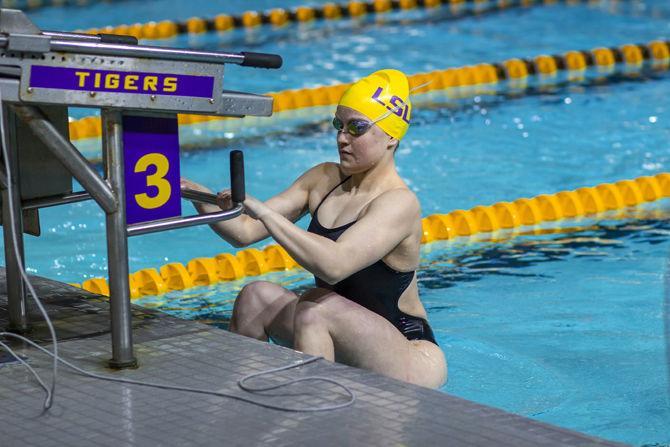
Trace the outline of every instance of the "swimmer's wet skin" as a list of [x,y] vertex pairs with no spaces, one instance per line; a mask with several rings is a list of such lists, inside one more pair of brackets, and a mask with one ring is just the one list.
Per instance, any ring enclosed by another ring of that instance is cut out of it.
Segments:
[[[411,282],[415,275],[415,271],[401,272],[394,270],[381,259],[373,264],[332,285],[315,276],[316,287],[331,290],[353,301],[387,319],[409,340],[427,340],[437,345],[430,327],[425,319],[406,314],[398,309],[398,301]],[[318,217],[318,210],[325,200],[335,189],[348,181],[351,175],[337,185],[324,197],[315,210],[308,228],[309,232],[323,236],[335,241],[350,227],[356,223],[355,221],[333,228],[327,228],[320,224]]]
[[[397,173],[393,153],[409,128],[411,116],[410,92],[407,77],[400,71],[387,69],[375,72],[353,84],[342,96],[334,119],[340,163],[323,163],[305,172],[286,190],[263,203],[247,195],[244,216],[211,225],[219,235],[235,246],[244,246],[271,236],[301,265],[315,275],[316,286],[300,297],[278,285],[258,280],[246,285],[236,300],[230,326],[231,331],[263,340],[270,338],[309,354],[367,369],[416,384],[438,388],[446,381],[447,369],[444,354],[436,343],[419,298],[415,272],[418,265],[421,234],[421,213],[418,201]],[[313,216],[307,232],[293,223],[308,212]],[[219,193],[219,207],[226,209],[232,205],[229,192]],[[215,205],[195,204],[199,212],[217,211]],[[183,180],[182,187],[205,190],[202,186]]]

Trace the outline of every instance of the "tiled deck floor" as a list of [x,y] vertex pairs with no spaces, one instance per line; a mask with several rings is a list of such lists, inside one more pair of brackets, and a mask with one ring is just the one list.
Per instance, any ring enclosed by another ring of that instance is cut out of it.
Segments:
[[[355,392],[358,400],[353,406],[338,410],[315,413],[297,413],[272,410],[232,399],[108,382],[80,376],[61,367],[54,406],[47,414],[40,414],[44,393],[25,369],[17,363],[0,365],[0,445],[83,446],[223,445],[227,446],[278,445],[313,445],[326,446],[359,445],[457,446],[464,445],[526,446],[551,445],[588,446],[616,444],[528,419],[435,391],[406,384],[369,372],[321,360],[315,363],[274,375],[284,379],[309,375],[326,376],[341,381]],[[53,281],[34,278],[60,335],[62,356],[88,370],[122,377],[202,388],[211,388],[276,404],[315,406],[347,400],[344,393],[329,383],[309,382],[274,392],[269,396],[248,395],[237,387],[236,381],[246,374],[291,363],[305,357],[291,350],[256,341],[205,325],[135,308],[133,321],[136,353],[141,367],[135,370],[113,371],[106,368],[111,348],[107,303],[85,292]],[[33,349],[22,349],[23,353],[46,380],[50,377],[50,360]],[[0,328],[5,328],[7,320],[4,271],[0,271]],[[34,324],[32,339],[47,340],[44,323]]]

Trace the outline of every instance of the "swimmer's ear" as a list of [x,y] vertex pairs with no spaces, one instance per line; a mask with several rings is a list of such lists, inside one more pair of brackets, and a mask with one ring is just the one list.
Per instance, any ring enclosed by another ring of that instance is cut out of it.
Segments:
[[396,138],[391,137],[387,145],[387,149],[393,150],[395,152],[399,144],[399,140]]

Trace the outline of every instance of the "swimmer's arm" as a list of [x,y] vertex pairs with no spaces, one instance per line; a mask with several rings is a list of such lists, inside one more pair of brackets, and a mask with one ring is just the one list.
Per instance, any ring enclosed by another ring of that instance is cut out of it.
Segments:
[[389,253],[401,242],[416,230],[416,223],[421,214],[418,202],[413,194],[406,190],[398,189],[383,194],[372,202],[365,214],[336,241],[303,230],[272,210],[260,210],[260,219],[273,237],[302,266],[329,284],[334,284],[381,259]]
[[[266,206],[285,218],[290,222],[294,222],[308,212],[308,198],[311,185],[324,168],[320,165],[311,169],[302,175],[286,190],[264,202]],[[235,247],[243,247],[269,237],[269,233],[262,222],[243,214],[237,218],[210,224],[211,228],[221,237]],[[220,206],[198,202],[193,202],[194,206],[199,213],[206,213],[217,212],[223,209],[229,209],[232,205],[229,191],[224,191],[218,194],[220,204],[225,202],[227,206]],[[202,190],[207,189],[182,178],[182,187]]]

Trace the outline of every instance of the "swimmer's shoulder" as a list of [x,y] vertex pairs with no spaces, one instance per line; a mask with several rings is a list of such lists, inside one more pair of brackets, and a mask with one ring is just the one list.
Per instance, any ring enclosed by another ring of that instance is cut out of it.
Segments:
[[324,162],[316,166],[316,167],[320,169],[322,176],[326,176],[329,180],[337,180],[338,182],[347,177],[341,172],[339,164],[334,162]]
[[343,178],[338,164],[333,162],[323,162],[307,170],[298,180],[304,188],[309,190],[322,189],[327,189],[329,185],[332,185],[340,182]]
[[393,209],[395,213],[399,213],[407,217],[419,215],[420,216],[421,211],[419,201],[415,193],[409,189],[406,185],[399,185],[399,186],[391,188],[378,195],[375,199],[371,201],[370,206],[378,207],[382,207],[386,209]]

